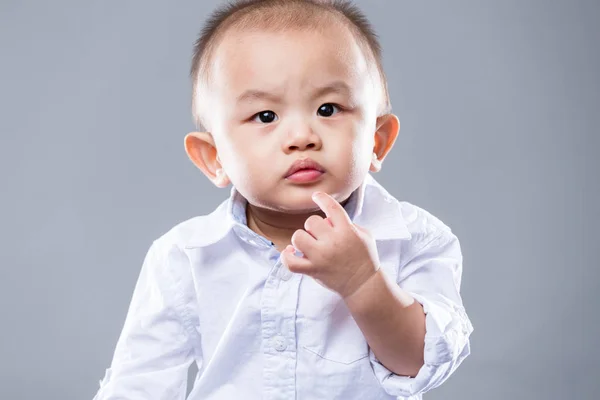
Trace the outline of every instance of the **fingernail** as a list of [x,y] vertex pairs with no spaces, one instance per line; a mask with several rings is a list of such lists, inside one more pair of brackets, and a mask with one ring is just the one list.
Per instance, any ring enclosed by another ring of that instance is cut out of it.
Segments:
[[312,197],[313,199],[317,197],[320,193],[321,192],[314,192],[312,195]]

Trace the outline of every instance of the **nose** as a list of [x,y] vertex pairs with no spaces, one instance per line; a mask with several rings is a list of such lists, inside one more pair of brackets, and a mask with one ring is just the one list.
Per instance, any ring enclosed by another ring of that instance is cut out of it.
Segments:
[[293,128],[287,137],[284,143],[284,152],[289,153],[296,151],[315,150],[319,150],[322,145],[321,138],[316,134],[313,131],[307,124]]

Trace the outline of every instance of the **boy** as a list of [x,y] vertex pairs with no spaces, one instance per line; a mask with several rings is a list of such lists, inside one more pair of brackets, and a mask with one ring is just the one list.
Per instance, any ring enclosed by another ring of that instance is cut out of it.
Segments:
[[197,43],[192,65],[194,118],[201,131],[187,134],[184,147],[191,161],[220,189],[232,184],[231,196],[212,213],[179,224],[152,244],[144,262],[111,366],[107,371],[95,399],[185,399],[188,366],[195,361],[199,370],[189,399],[421,399],[423,393],[443,383],[470,352],[469,337],[473,329],[464,310],[459,292],[463,261],[457,238],[446,225],[426,211],[408,203],[397,201],[367,173],[380,171],[383,160],[393,146],[399,130],[398,118],[391,113],[379,45],[365,17],[351,3],[338,1],[256,0],[234,2],[212,14]]

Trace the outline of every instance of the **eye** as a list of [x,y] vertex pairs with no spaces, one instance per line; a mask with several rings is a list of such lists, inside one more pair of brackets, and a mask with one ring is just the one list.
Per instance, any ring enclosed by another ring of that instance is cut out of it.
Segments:
[[262,111],[256,114],[252,117],[252,121],[256,121],[257,117],[261,123],[267,124],[272,122],[276,120],[277,116],[274,112],[268,110],[266,111]]
[[319,115],[326,117],[328,117],[334,114],[335,113],[335,109],[338,109],[338,113],[340,111],[340,107],[331,103],[326,103],[320,106],[318,111]]

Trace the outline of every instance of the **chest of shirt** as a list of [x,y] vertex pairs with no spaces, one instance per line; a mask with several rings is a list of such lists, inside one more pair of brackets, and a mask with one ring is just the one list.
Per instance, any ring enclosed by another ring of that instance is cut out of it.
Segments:
[[[291,273],[282,265],[277,250],[273,247],[259,246],[232,238],[216,248],[195,248],[186,250],[193,280],[195,323],[201,338],[200,349],[205,362],[209,361],[222,346],[240,346],[249,351],[262,352],[267,347],[294,347],[298,351],[307,351],[330,361],[347,365],[354,363],[368,355],[368,345],[342,298],[336,293],[324,287],[311,277]],[[396,241],[377,242],[381,268],[395,280],[400,266],[400,249]]]

